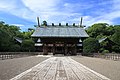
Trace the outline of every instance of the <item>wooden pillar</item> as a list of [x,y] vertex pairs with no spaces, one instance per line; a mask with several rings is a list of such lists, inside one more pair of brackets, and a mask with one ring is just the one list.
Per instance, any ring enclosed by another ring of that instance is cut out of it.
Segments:
[[45,51],[46,47],[45,49],[45,43],[43,46],[43,54],[45,54],[46,50]]
[[77,52],[77,45],[75,43],[74,49],[75,47],[74,53],[76,56]]
[[55,44],[53,42],[53,55],[55,55]]
[[67,55],[68,50],[67,49],[67,44],[65,43],[64,45],[65,51],[64,55]]
[[76,44],[74,44],[73,49],[73,53],[71,54],[76,55],[77,53],[77,49]]
[[82,43],[82,49],[81,50],[83,54],[83,41]]
[[48,44],[46,44],[46,55],[48,55]]
[[82,54],[83,52],[83,40],[85,40],[81,38],[82,42],[80,43],[82,44],[81,49]]
[[43,44],[43,55],[45,52],[45,44]]
[[43,47],[43,54],[46,55],[48,54],[48,48],[47,44],[44,44]]

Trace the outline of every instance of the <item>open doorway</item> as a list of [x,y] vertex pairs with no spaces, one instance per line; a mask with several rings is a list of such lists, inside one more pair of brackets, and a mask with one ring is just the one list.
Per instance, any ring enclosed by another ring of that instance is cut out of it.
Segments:
[[55,54],[64,54],[65,50],[64,51],[64,47],[60,46],[57,46],[55,49]]

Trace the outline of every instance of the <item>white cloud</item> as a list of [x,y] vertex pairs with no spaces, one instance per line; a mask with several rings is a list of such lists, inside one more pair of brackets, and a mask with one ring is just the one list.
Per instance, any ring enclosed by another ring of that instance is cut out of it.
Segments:
[[29,21],[33,21],[33,20],[35,16],[35,14],[30,10],[29,10],[24,6],[20,7],[22,6],[18,5],[19,3],[19,1],[15,0],[10,0],[12,1],[6,0],[1,0],[0,3],[0,11],[7,12],[8,13],[16,16],[27,20]]
[[95,6],[87,3],[81,3],[83,2],[79,3],[64,3],[64,7],[65,9],[69,9],[73,11],[74,12],[76,10],[81,10],[88,9],[93,7]]
[[20,27],[24,26],[26,25],[20,24],[9,24],[12,25]]
[[[111,3],[112,1],[112,5],[106,5],[106,7],[110,7],[110,11],[109,12],[106,8],[104,11],[99,10],[96,12],[93,13],[98,14],[99,14],[99,16],[95,16],[91,15],[87,16],[84,16],[84,20],[83,23],[88,26],[89,26],[96,23],[105,23],[114,24],[114,20],[117,18],[120,18],[120,0],[112,0]],[[104,5],[105,3],[100,4],[99,2],[99,5]],[[106,2],[106,4],[107,4],[107,3]]]
[[120,10],[120,0],[112,0],[113,2],[113,7],[111,7],[115,10]]
[[39,14],[40,11],[45,12],[53,11],[57,8],[54,7],[56,7],[58,2],[60,1],[58,0],[22,0],[26,6],[30,8],[32,10],[37,13],[38,12]]
[[[83,18],[83,25],[88,26],[90,26],[96,23],[106,23],[113,24],[112,19],[114,18],[109,19],[108,16],[111,16],[106,14],[105,16],[101,15],[102,16],[93,17],[95,16],[82,16]],[[75,18],[74,17],[73,22],[76,22],[80,23],[80,20],[81,17],[77,18]],[[79,21],[79,22],[78,22],[78,21]]]
[[65,15],[65,14],[58,11],[58,5],[60,0],[22,0],[26,7],[27,7],[37,15],[35,16],[39,16],[41,21],[45,20],[47,21],[51,21],[50,18],[51,20],[53,16],[54,18],[57,14],[57,16],[64,15]]
[[46,20],[47,21],[49,22],[47,23],[56,23],[57,24],[61,22],[62,23],[64,23],[68,21],[68,23],[72,21],[71,20],[74,18],[72,17],[77,17],[81,16],[81,13],[72,12],[72,10],[75,10],[72,8],[76,6],[71,7],[70,10],[68,9],[71,4],[67,6],[67,2],[66,4],[61,3],[63,4],[60,3],[64,0],[42,0],[44,1],[38,0],[23,0],[23,3],[30,9],[40,17],[40,21]]
[[[106,7],[104,8],[99,9],[98,7],[97,11],[92,11],[94,14],[95,15],[90,14],[86,15],[82,14],[78,16],[76,15],[74,15],[73,20],[71,17],[71,22],[79,22],[80,20],[80,16],[83,16],[83,24],[89,26],[95,23],[105,23],[114,24],[113,20],[120,17],[120,1],[118,0],[112,0],[114,1],[110,0],[112,1],[103,2],[96,5],[102,6]],[[95,5],[90,5],[92,6],[84,5],[84,6],[80,4],[76,5],[69,3],[65,3],[64,5],[66,9],[67,7],[69,12],[70,10],[72,13],[72,10],[75,10],[79,8],[79,10],[92,8],[97,6]],[[87,10],[88,14],[90,11],[88,10]],[[79,11],[78,15],[80,13]]]
[[[0,10],[2,10],[7,11],[15,8],[15,4],[16,5],[14,0],[13,1],[11,0],[12,1],[6,0],[1,0],[0,3]],[[8,4],[8,2],[9,2],[9,3]]]
[[104,23],[113,24],[112,19],[109,19],[106,15],[106,17],[102,15],[102,16],[93,17],[91,16],[83,16],[83,25],[90,26],[96,23]]
[[[78,3],[62,2],[65,0],[21,0],[23,4],[22,8],[21,6],[18,6],[18,1],[16,0],[10,0],[12,1],[6,0],[1,0],[0,3],[0,10],[5,11],[9,13],[19,17],[22,18],[26,19],[30,21],[36,22],[36,17],[39,16],[41,21],[45,20],[49,22],[47,23],[51,23],[53,22],[57,24],[60,22],[62,23],[66,23],[67,22],[71,24],[75,22],[75,23],[79,23],[80,21],[80,17],[83,16],[83,24],[88,26],[98,22],[104,22],[112,24],[114,24],[113,20],[119,17],[120,17],[120,1],[118,0],[112,0],[109,2],[112,2],[112,5],[109,5],[103,1],[103,3],[96,4],[100,6],[103,5],[108,5],[105,7],[109,7],[112,9],[108,10],[104,8],[99,9],[96,11],[88,10],[94,7],[95,9],[96,5],[92,5],[88,3],[84,2]],[[81,12],[85,10],[87,10],[87,13],[92,12],[90,13],[94,13],[94,15],[92,14],[85,14]]]

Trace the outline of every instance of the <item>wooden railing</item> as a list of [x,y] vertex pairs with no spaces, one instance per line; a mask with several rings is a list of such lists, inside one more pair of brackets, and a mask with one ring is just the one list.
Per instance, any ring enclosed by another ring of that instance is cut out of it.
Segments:
[[92,56],[98,58],[102,58],[112,60],[120,60],[120,54],[116,54],[108,53],[110,54],[107,53],[103,55],[100,54],[100,53],[96,53]]
[[38,52],[0,52],[0,60],[10,59],[24,57],[31,56],[40,54],[40,55],[44,53]]

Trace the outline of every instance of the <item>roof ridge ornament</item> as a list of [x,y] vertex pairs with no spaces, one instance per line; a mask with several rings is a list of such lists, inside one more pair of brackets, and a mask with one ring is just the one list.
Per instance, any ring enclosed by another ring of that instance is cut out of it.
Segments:
[[73,26],[75,26],[75,23],[73,23]]
[[37,17],[38,27],[40,27],[39,17]]
[[59,23],[59,26],[61,26],[61,23]]
[[68,26],[68,23],[66,23],[66,26]]
[[54,23],[52,23],[52,26],[54,26]]
[[82,24],[83,22],[83,17],[81,17],[80,22],[80,27],[83,28]]

